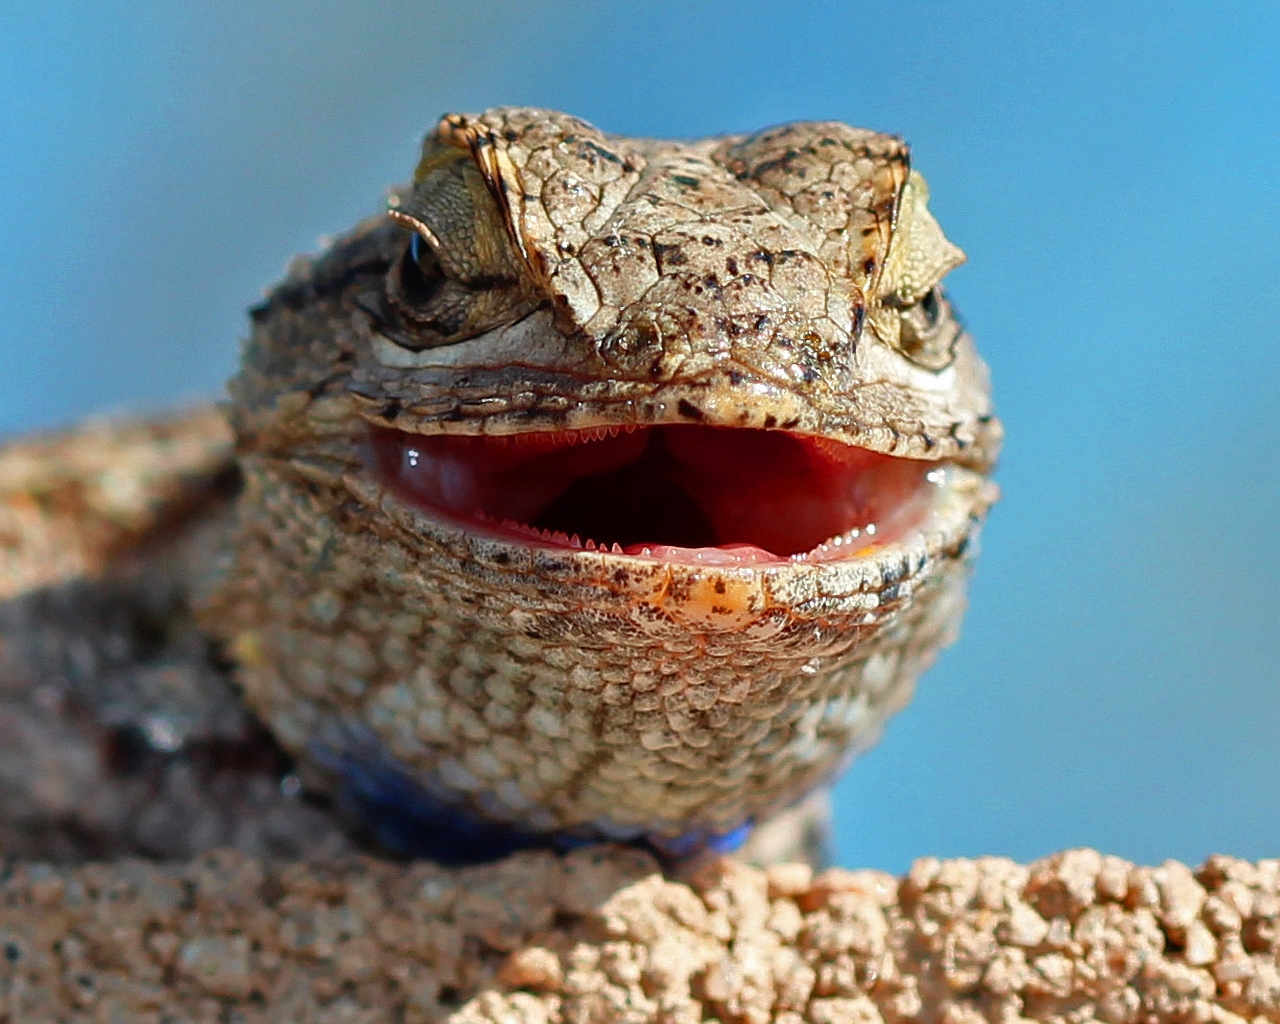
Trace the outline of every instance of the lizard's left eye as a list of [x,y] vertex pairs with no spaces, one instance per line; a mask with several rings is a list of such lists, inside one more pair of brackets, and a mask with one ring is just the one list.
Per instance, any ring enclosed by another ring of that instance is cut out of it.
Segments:
[[901,310],[901,331],[899,347],[904,355],[919,366],[936,371],[947,367],[954,359],[954,344],[960,332],[959,324],[951,314],[950,306],[940,288],[935,285],[916,303]]

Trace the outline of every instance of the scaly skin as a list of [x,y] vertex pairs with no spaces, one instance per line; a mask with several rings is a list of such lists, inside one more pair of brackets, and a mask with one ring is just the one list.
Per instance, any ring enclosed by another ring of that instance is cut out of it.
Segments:
[[[1000,444],[984,367],[936,284],[962,257],[926,211],[927,189],[899,139],[834,123],[798,123],[752,135],[681,144],[607,136],[571,116],[502,108],[475,117],[447,116],[427,140],[414,182],[383,216],[361,225],[315,260],[301,260],[255,315],[231,411],[245,483],[229,560],[207,586],[201,619],[232,651],[248,703],[316,778],[375,814],[391,805],[408,820],[386,830],[390,842],[432,850],[430,811],[439,805],[534,836],[636,838],[679,852],[725,837],[794,803],[875,740],[884,718],[907,702],[918,674],[954,636],[963,605],[967,554],[996,491],[986,478]],[[789,432],[935,464],[926,517],[899,539],[750,564],[623,554],[467,525],[408,501],[371,468],[371,428],[430,435],[499,435],[682,423]]]

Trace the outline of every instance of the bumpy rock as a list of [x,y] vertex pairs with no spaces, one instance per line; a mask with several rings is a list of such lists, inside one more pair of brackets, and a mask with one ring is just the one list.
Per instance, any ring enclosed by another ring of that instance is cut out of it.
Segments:
[[1280,1021],[1280,862],[1213,857],[1195,871],[1172,861],[1152,870],[1082,849],[1023,866],[1004,859],[920,860],[902,880],[876,871],[812,870],[794,863],[761,870],[727,859],[704,862],[681,878],[667,877],[645,853],[599,847],[570,855],[522,854],[495,865],[459,870],[358,858],[325,865],[278,864],[227,852],[176,865],[131,861],[110,865],[10,867],[0,886],[0,1021],[448,1021],[452,1024],[506,1024],[721,1021],[732,1024],[943,1021]]

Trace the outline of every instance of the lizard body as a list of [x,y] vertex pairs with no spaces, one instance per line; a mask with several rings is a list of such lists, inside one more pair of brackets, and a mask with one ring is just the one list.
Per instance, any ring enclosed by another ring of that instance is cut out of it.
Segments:
[[[958,625],[971,543],[996,491],[986,478],[1000,444],[984,367],[937,284],[962,257],[927,212],[927,190],[898,139],[829,122],[685,144],[611,137],[569,116],[520,108],[446,117],[426,141],[415,179],[384,216],[362,224],[315,259],[302,260],[257,310],[229,409],[242,485],[232,514],[223,500],[182,516],[183,529],[207,538],[182,574],[204,628],[230,657],[245,700],[315,785],[337,792],[392,847],[458,859],[540,842],[641,839],[676,854],[721,841],[797,802],[871,742]],[[101,552],[164,545],[81,497],[31,509],[31,486],[12,488],[8,579],[15,592],[106,568]],[[62,507],[69,522],[94,523],[77,564],[44,577],[23,565]],[[226,471],[226,440],[211,427],[201,480]],[[148,508],[159,525],[178,501],[160,488]]]

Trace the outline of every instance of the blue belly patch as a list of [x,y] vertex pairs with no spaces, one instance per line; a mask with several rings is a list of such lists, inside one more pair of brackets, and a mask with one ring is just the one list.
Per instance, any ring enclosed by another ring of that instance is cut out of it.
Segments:
[[[393,856],[416,859],[428,859],[451,867],[489,862],[522,850],[543,849],[565,852],[595,843],[617,841],[603,832],[543,833],[483,819],[430,793],[381,751],[363,745],[359,753],[337,753],[329,746],[312,748],[317,760],[336,775],[339,783],[336,799],[339,808],[364,826],[377,846]],[[665,862],[683,859],[701,851],[728,853],[741,846],[752,830],[750,822],[719,835],[700,828],[673,839],[639,836],[626,842],[648,849]]]

